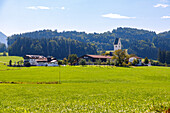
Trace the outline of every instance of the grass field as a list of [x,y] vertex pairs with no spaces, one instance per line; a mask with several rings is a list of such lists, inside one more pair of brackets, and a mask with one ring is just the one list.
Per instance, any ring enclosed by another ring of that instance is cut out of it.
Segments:
[[[23,84],[0,84],[0,112],[149,112],[151,111],[156,112],[164,111],[170,108],[170,68],[166,67],[137,67],[133,68],[111,67],[97,67],[93,66],[89,67],[83,67],[79,66],[73,67],[69,66],[63,67],[32,67],[28,68],[24,67],[20,68],[21,67],[10,68],[3,65],[0,68],[0,81],[5,82],[23,82]],[[60,76],[61,84],[32,84],[38,82],[53,82],[59,80],[59,74]],[[2,61],[5,62],[4,58]]]

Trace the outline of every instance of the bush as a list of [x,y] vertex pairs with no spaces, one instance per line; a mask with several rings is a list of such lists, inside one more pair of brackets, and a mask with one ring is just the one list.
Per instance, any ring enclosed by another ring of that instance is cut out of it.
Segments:
[[88,60],[88,65],[92,65],[94,63],[90,60]]
[[62,65],[62,61],[60,60],[58,60],[58,65]]
[[132,65],[136,66],[134,65],[139,64],[139,60],[138,59],[134,59],[132,63]]
[[7,56],[6,52],[4,50],[3,55],[3,56]]
[[9,66],[12,66],[12,60],[9,61]]
[[96,61],[97,65],[101,65],[101,60],[100,59]]
[[114,65],[117,66],[121,66],[121,64],[119,64],[117,60],[114,60]]
[[122,64],[123,67],[127,67],[127,65],[124,61]]
[[114,65],[114,62],[111,62],[110,65]]
[[130,62],[128,62],[128,66],[132,66],[132,63]]
[[32,65],[28,62],[27,61],[24,65],[27,67],[30,67]]
[[79,65],[83,65],[82,66],[86,65],[86,60],[85,59],[81,59],[79,62]]
[[62,62],[63,65],[67,65],[68,63],[67,59],[65,57],[62,61]]
[[[107,65],[107,63],[105,62],[101,62],[101,65]],[[108,65],[109,65],[109,64],[108,63]]]
[[149,61],[147,57],[144,59],[144,63],[147,64],[149,63]]
[[110,65],[111,64],[110,59],[107,59],[106,63],[108,64],[106,65]]

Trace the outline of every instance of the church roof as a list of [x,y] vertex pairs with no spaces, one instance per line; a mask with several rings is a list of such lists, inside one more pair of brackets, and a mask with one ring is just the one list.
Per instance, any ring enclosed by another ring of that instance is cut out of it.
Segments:
[[114,42],[114,45],[117,45],[118,44],[119,38],[116,38]]

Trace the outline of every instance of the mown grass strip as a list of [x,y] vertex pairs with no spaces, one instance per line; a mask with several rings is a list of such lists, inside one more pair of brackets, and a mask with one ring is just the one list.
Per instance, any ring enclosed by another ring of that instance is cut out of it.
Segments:
[[62,84],[58,82],[59,81],[49,82],[1,82],[0,80],[0,84]]

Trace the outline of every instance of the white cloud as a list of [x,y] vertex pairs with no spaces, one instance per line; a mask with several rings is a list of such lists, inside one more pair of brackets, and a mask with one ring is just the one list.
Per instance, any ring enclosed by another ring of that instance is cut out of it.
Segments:
[[61,10],[65,10],[65,7],[61,7]]
[[134,17],[122,16],[118,14],[114,14],[110,13],[111,14],[106,14],[101,16],[103,17],[115,19],[133,19],[137,17]]
[[31,6],[26,8],[29,9],[36,10],[38,8],[34,6]]
[[41,6],[37,6],[38,10],[39,9],[49,10],[50,8],[49,7]]
[[160,17],[163,19],[170,19],[170,16],[162,16],[164,17]]
[[37,10],[38,9],[45,10],[49,10],[51,8],[44,6],[29,6],[31,7],[27,7],[27,9]]
[[156,4],[158,5],[154,5],[154,7],[160,7],[165,8],[169,6],[168,4]]
[[67,8],[63,7],[53,7],[39,6],[32,6],[28,7],[25,8],[29,9],[34,10],[39,10],[37,9],[42,10],[50,10],[54,9],[65,10]]

